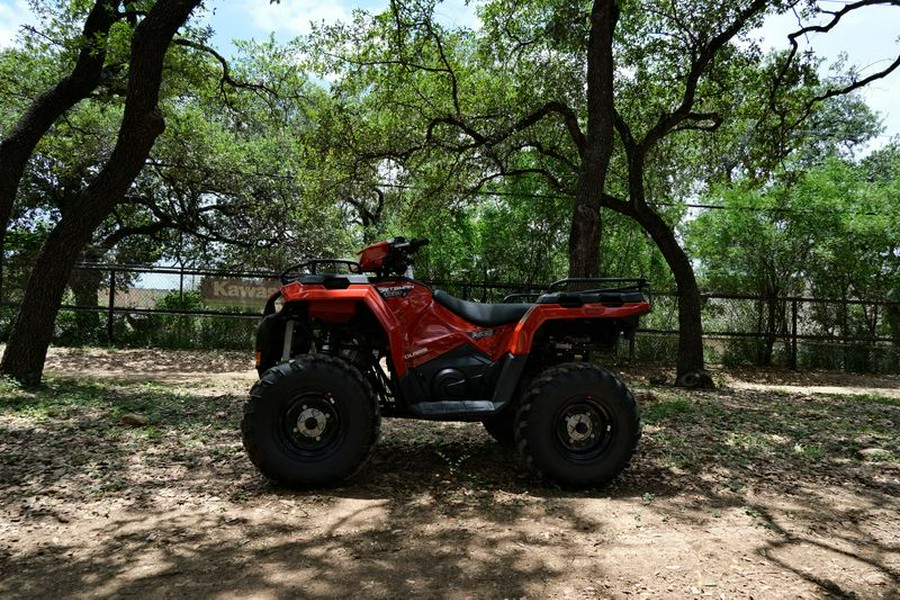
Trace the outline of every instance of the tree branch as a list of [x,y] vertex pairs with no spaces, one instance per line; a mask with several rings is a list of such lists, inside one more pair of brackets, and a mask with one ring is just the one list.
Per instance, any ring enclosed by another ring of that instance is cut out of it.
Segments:
[[563,164],[575,173],[579,172],[580,166],[571,160],[561,152],[554,148],[547,148],[541,141],[534,139],[529,139],[513,146],[513,150],[517,150],[532,149],[542,155],[555,160]]
[[126,226],[123,224],[115,231],[107,236],[100,242],[100,246],[105,250],[110,250],[123,240],[129,237],[138,235],[143,236],[151,236],[160,232],[166,229],[172,228],[171,222],[156,221],[155,222],[139,226]]
[[457,150],[470,149],[479,146],[492,146],[502,142],[540,122],[544,118],[553,115],[557,115],[562,117],[571,138],[575,144],[580,156],[584,154],[586,146],[586,139],[580,127],[576,113],[567,105],[560,101],[550,101],[543,105],[533,112],[520,119],[507,128],[501,129],[490,134],[483,134],[473,127],[460,116],[444,116],[435,118],[429,123],[426,133],[426,139],[430,142],[434,142],[434,131],[437,126],[442,124],[454,126],[471,138],[475,143],[455,146]]
[[740,32],[750,19],[766,8],[769,0],[754,0],[751,4],[741,11],[731,23],[705,45],[697,49],[698,51],[692,61],[690,70],[687,77],[684,90],[680,104],[674,111],[661,116],[656,124],[646,135],[640,144],[640,150],[644,154],[654,145],[683,122],[691,117],[697,89],[700,79],[714,58],[724,45]]
[[859,1],[846,4],[838,11],[822,11],[823,13],[832,15],[832,19],[824,25],[809,25],[789,34],[788,38],[791,49],[775,81],[774,89],[782,85],[788,69],[799,51],[799,46],[797,39],[810,33],[828,33],[848,14],[860,8],[879,5],[900,6],[900,0],[860,0]]
[[789,123],[786,109],[779,109],[776,103],[776,93],[785,83],[789,70],[799,51],[798,39],[811,33],[828,33],[838,25],[844,17],[858,9],[874,6],[891,6],[900,7],[900,0],[860,0],[846,4],[836,11],[821,11],[825,14],[831,15],[831,19],[825,24],[804,26],[788,35],[790,49],[774,80],[770,92],[769,109],[779,117],[781,126],[785,130],[792,130],[807,119],[816,105],[828,99],[848,94],[865,86],[874,81],[885,78],[900,67],[900,55],[898,55],[890,65],[862,79],[852,81],[846,85],[838,87],[830,87],[821,93],[815,95],[804,102],[798,117]]
[[247,89],[259,92],[264,92],[273,96],[277,96],[275,91],[262,84],[258,84],[238,81],[232,77],[230,67],[227,60],[219,53],[214,49],[200,42],[185,38],[175,38],[172,42],[173,44],[197,50],[208,54],[218,61],[222,69],[222,76],[220,82],[220,88],[224,95],[225,91],[224,86],[229,84],[232,88],[241,89]]

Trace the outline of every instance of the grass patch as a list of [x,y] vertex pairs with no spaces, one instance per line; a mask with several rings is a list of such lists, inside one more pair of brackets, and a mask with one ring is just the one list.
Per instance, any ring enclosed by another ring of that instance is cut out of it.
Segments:
[[[123,453],[147,447],[164,439],[182,448],[202,447],[214,440],[227,436],[236,440],[240,399],[235,397],[208,397],[160,384],[129,384],[69,379],[48,379],[45,385],[36,390],[27,390],[7,382],[0,383],[0,436],[5,434],[10,455],[25,459],[35,452],[34,441],[47,446],[43,454],[49,456],[65,455],[75,464],[91,462],[90,458],[101,445],[118,446]],[[123,417],[129,414],[138,415],[147,420],[143,425],[129,425]]]
[[[221,398],[210,398],[166,385],[149,383],[130,384],[68,379],[50,379],[38,390],[26,390],[5,380],[0,386],[0,414],[32,419],[37,422],[49,420],[65,420],[84,421],[84,416],[99,417],[105,421],[119,422],[123,416],[130,413],[142,415],[148,419],[148,427],[162,429],[201,429],[211,421],[211,416],[220,412],[226,407]],[[84,422],[89,428],[92,423]]]
[[655,422],[674,419],[680,416],[693,414],[693,404],[690,398],[677,396],[672,398],[666,399],[651,403],[646,406],[642,407],[642,416],[645,421],[653,423]]
[[792,471],[792,476],[813,477],[820,470],[834,476],[843,468],[857,470],[862,461],[889,466],[900,466],[896,452],[873,452],[872,448],[900,448],[900,413],[896,399],[874,395],[858,396],[808,395],[763,391],[722,391],[715,393],[690,393],[666,390],[659,392],[642,406],[647,431],[642,443],[646,457],[665,468],[676,468],[695,473],[727,469],[736,469],[778,477],[779,470]]
[[852,397],[853,401],[861,403],[868,403],[900,407],[900,398],[886,396],[873,394],[854,394]]

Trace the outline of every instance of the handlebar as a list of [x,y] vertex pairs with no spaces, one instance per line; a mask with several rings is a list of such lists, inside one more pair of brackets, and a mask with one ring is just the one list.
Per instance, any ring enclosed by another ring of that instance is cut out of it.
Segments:
[[393,239],[390,243],[393,248],[410,252],[415,252],[421,247],[429,244],[429,240],[426,238],[421,238],[406,240],[406,238],[398,237]]

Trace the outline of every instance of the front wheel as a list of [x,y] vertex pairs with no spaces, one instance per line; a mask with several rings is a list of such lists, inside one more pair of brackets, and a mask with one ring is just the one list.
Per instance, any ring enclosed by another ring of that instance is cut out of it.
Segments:
[[522,465],[536,474],[563,484],[579,486],[598,486],[607,484],[628,466],[641,434],[639,411],[632,395],[621,381],[609,372],[586,363],[569,363],[548,369],[537,378],[525,396],[516,418],[516,445]]
[[244,446],[253,464],[268,478],[288,486],[324,485],[340,482],[354,475],[370,458],[379,434],[380,420],[377,400],[370,385],[355,368],[338,358],[322,355],[305,355],[269,369],[253,387],[245,407],[241,426]]
[[501,446],[511,447],[515,447],[515,410],[508,410],[500,415],[484,421],[482,423],[487,433],[497,441]]

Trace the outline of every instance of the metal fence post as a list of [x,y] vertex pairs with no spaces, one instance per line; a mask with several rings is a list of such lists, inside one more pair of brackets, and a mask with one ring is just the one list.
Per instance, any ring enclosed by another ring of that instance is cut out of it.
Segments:
[[113,268],[110,272],[110,278],[108,304],[107,321],[107,329],[108,343],[113,344],[114,342],[114,314],[116,290],[115,284],[116,276],[116,272]]
[[790,363],[791,370],[798,370],[798,344],[797,340],[798,330],[798,300],[793,298],[791,305],[791,340]]
[[[185,338],[186,321],[188,317],[180,316],[176,318],[176,328],[177,342],[179,347],[186,347]],[[180,263],[179,282],[179,310],[185,310],[184,297],[184,262]]]

